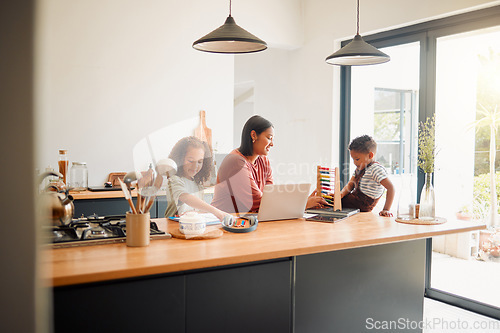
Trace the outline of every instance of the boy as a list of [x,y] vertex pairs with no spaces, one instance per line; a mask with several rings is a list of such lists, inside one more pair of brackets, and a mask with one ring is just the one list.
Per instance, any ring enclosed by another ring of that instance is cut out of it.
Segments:
[[392,182],[389,180],[387,172],[383,166],[374,160],[377,146],[376,142],[369,135],[364,135],[353,139],[348,148],[351,156],[356,167],[355,173],[345,187],[341,190],[342,207],[351,208],[359,208],[361,212],[369,212],[373,209],[384,192],[384,188],[387,189],[386,201],[382,211],[378,212],[380,216],[392,216],[390,209],[394,198],[395,192]]

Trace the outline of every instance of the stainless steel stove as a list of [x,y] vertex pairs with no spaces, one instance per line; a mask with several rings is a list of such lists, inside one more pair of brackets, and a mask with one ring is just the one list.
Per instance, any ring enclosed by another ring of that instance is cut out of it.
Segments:
[[[65,226],[54,226],[47,230],[45,234],[48,242],[52,244],[52,248],[59,248],[94,245],[103,244],[122,243],[126,241],[126,224],[125,215],[103,216],[92,215],[71,220],[73,221]],[[150,234],[151,239],[165,239],[172,238],[170,234],[160,230],[155,222],[150,221]]]

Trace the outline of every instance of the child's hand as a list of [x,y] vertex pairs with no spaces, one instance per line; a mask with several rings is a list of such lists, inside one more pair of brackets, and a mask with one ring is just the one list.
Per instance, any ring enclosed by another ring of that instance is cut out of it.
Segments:
[[380,216],[391,217],[394,215],[388,210],[385,210],[385,209],[379,212],[379,214]]

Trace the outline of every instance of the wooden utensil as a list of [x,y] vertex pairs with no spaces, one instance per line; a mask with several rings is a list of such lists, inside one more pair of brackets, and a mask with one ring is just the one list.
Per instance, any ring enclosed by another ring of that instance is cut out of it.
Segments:
[[195,137],[199,138],[200,140],[208,143],[209,147],[212,147],[212,130],[206,126],[206,112],[202,109],[200,112],[200,125],[195,130]]

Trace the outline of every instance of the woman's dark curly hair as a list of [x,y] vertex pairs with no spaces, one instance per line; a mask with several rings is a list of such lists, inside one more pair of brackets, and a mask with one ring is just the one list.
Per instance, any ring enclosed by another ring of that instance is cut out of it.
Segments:
[[204,154],[203,165],[201,169],[194,177],[196,183],[200,184],[206,181],[210,178],[213,167],[213,159],[212,155],[211,150],[208,144],[193,136],[189,136],[181,139],[175,144],[170,153],[168,157],[176,162],[177,166],[177,176],[184,176],[184,159],[189,147],[200,148],[204,149]]

